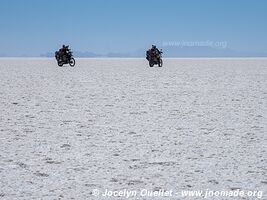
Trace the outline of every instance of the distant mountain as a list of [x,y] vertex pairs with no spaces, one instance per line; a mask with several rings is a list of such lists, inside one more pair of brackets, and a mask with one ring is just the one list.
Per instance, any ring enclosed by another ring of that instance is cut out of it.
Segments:
[[[144,50],[139,50],[132,52],[128,53],[112,52],[105,54],[98,54],[91,52],[87,51],[85,52],[77,51],[73,51],[73,53],[74,57],[81,58],[93,58],[104,57],[117,58],[115,57],[122,58],[141,57],[143,57],[145,55]],[[48,53],[40,54],[40,57],[54,57],[54,53],[50,52],[46,52]]]
[[42,54],[40,54],[40,57],[54,57],[54,53],[50,52]]
[[102,55],[91,52],[85,51],[87,52],[75,51],[74,50],[73,55],[76,57],[84,58],[89,57],[93,57],[91,58],[96,57],[102,57],[100,56]]
[[[76,57],[84,58],[89,57],[101,57],[101,55],[99,54],[97,54],[90,52],[85,51],[87,52],[75,51],[74,50],[73,55]],[[48,52],[44,54],[40,54],[40,57],[54,57],[55,54],[51,52]]]
[[228,48],[224,49],[220,48],[204,47],[182,47],[184,48],[176,47],[163,47],[164,57],[266,57],[267,55],[267,53],[253,52],[240,52],[229,49]]
[[114,57],[117,58],[115,57],[121,58],[126,57],[130,57],[129,54],[125,53],[116,53],[112,52],[107,54],[102,55],[102,57],[112,57],[110,58]]
[[[162,49],[163,53],[163,57],[171,57],[175,58],[184,57],[267,57],[267,52],[241,52],[232,50],[228,48],[214,48],[206,46],[198,47],[199,46],[194,47],[190,47],[168,46],[160,46],[157,48]],[[98,54],[93,52],[87,51],[84,52],[80,51],[74,51],[73,53],[74,57],[81,58],[106,58],[104,57],[111,58],[144,58],[146,54],[146,49],[142,48],[144,49],[140,49],[130,52],[124,52],[126,53],[118,52],[112,52],[105,54]],[[30,55],[10,54],[0,53],[0,57],[36,57],[36,55]],[[54,57],[54,52],[48,52],[46,53],[40,54],[40,57]]]
[[145,55],[146,50],[142,49],[137,50],[132,52],[122,53],[112,53],[104,54],[103,57],[120,57],[124,58],[122,57],[129,58],[135,58],[144,57]]
[[0,53],[0,57],[7,57],[7,55],[3,53]]

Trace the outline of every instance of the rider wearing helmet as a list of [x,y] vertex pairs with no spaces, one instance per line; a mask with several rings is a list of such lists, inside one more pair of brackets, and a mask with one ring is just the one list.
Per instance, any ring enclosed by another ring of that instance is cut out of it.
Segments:
[[68,48],[69,46],[62,45],[62,47],[59,51],[59,55],[61,59],[66,60],[69,49]]
[[152,45],[152,46],[151,50],[154,55],[156,55],[160,54],[160,52],[156,46],[157,45]]
[[70,50],[68,48],[69,46],[62,45],[62,48],[59,50],[64,54],[65,54]]

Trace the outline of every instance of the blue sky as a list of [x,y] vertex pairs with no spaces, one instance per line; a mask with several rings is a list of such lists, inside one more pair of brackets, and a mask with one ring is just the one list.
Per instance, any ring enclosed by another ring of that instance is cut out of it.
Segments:
[[267,1],[262,0],[161,0],[69,0],[0,0],[0,54],[29,55],[39,55],[42,53],[53,52],[64,43],[70,45],[74,50],[85,51],[89,51],[98,53],[117,52],[127,52],[148,47],[152,44],[160,45],[164,42],[173,41],[226,41],[228,48],[237,51],[260,52],[267,52]]

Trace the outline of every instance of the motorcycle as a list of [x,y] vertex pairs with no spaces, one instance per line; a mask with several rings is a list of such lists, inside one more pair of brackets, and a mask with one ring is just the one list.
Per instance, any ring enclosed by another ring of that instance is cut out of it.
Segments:
[[155,65],[159,65],[157,66],[161,67],[163,66],[162,53],[164,52],[160,51],[158,53],[154,52],[155,53],[151,52],[152,53],[147,53],[147,59],[149,62],[149,66],[152,67]]
[[57,61],[58,65],[58,66],[62,67],[64,64],[68,64],[72,67],[76,66],[75,65],[75,58],[74,60],[73,55],[71,51],[69,49],[65,54],[61,55],[61,54],[63,54],[58,51],[55,52],[55,57]]

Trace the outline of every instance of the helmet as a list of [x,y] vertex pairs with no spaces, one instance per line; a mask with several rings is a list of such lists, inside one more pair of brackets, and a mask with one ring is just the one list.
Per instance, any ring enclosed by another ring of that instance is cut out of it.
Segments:
[[66,46],[64,45],[62,45],[62,48],[66,48]]
[[156,49],[156,46],[154,45],[152,45],[152,49]]

